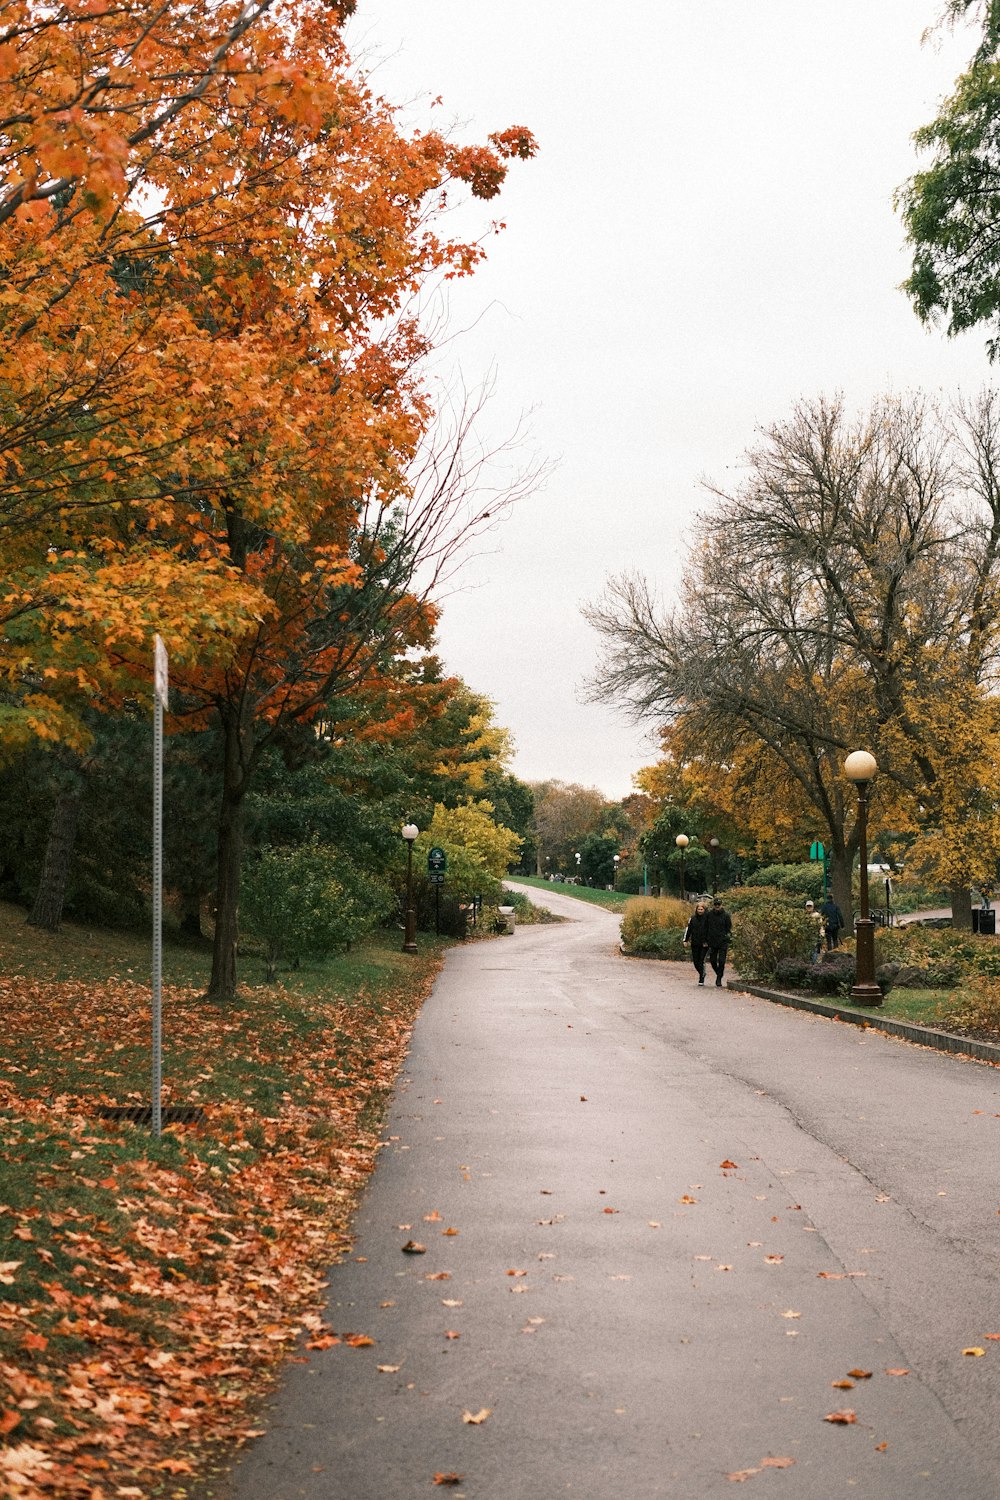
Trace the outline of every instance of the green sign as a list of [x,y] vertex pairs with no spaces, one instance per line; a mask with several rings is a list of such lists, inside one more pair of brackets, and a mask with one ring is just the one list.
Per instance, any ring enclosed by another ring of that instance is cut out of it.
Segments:
[[427,864],[428,872],[432,874],[443,873],[447,870],[447,855],[444,849],[436,846],[430,849],[427,856]]
[[812,842],[810,848],[810,860],[816,861],[825,859],[825,849],[823,843],[817,840]]

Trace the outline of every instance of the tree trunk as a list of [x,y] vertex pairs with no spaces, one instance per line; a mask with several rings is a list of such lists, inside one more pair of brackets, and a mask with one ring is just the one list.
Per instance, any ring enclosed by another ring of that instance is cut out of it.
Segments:
[[212,971],[205,998],[227,1003],[235,998],[237,979],[237,946],[241,864],[244,836],[244,796],[249,777],[241,757],[241,738],[239,720],[234,716],[224,718],[222,723],[224,750],[223,787],[218,834],[218,855]]
[[839,856],[835,851],[830,859],[829,878],[830,893],[839,907],[845,921],[844,936],[851,936],[853,932],[852,873],[853,860],[848,860],[847,855]]
[[954,929],[967,933],[971,931],[972,925],[972,907],[971,890],[966,887],[953,887],[950,892],[952,913],[952,924]]
[[199,938],[203,936],[201,924],[201,894],[194,892],[180,892],[180,916],[179,929],[182,935],[191,938]]
[[69,870],[75,839],[82,792],[82,785],[77,781],[73,785],[58,792],[53,810],[41,876],[33,907],[27,919],[28,924],[54,932],[60,929]]

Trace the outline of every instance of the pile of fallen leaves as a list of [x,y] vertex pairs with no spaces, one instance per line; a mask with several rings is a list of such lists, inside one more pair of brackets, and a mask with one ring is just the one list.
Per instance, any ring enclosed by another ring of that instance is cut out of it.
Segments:
[[102,1105],[149,1102],[150,996],[135,982],[36,982],[21,975],[0,984],[0,1494],[22,1500],[58,1495],[90,1500],[184,1494],[190,1477],[252,1434],[255,1410],[282,1360],[335,1341],[321,1319],[324,1271],[349,1247],[349,1219],[358,1190],[375,1163],[382,1110],[438,960],[423,954],[372,991],[323,998],[264,988],[243,993],[235,1006],[220,1010],[189,989],[164,994],[165,1100],[201,1106],[202,1123],[168,1128],[154,1141],[148,1125],[116,1124],[99,1117]]

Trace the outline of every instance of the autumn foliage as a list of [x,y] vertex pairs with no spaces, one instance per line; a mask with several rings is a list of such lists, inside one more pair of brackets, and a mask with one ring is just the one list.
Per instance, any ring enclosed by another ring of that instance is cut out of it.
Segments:
[[[0,1493],[24,1500],[50,1495],[184,1492],[185,1479],[251,1432],[260,1396],[284,1358],[343,1343],[345,1357],[355,1358],[344,1331],[327,1329],[321,1315],[323,1273],[349,1245],[348,1216],[376,1157],[378,1108],[391,1084],[436,960],[409,956],[405,984],[386,972],[380,986],[349,1000],[258,990],[228,1012],[203,1006],[193,988],[171,987],[166,996],[169,1102],[201,1104],[203,1124],[169,1128],[158,1146],[144,1127],[101,1120],[102,1105],[148,1099],[149,991],[134,980],[38,981],[19,974],[0,983],[4,1030],[0,1138]],[[16,969],[12,947],[4,944],[4,969]]]

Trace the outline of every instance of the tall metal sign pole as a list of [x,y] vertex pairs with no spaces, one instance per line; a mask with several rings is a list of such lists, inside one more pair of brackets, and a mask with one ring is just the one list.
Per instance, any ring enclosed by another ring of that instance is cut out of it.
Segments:
[[160,1137],[162,1129],[161,1106],[162,1040],[162,843],[163,807],[163,715],[168,699],[168,656],[161,639],[157,634],[154,644],[154,750],[153,783],[153,941],[152,964],[152,1123],[153,1136]]

